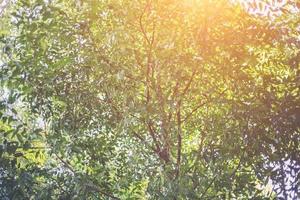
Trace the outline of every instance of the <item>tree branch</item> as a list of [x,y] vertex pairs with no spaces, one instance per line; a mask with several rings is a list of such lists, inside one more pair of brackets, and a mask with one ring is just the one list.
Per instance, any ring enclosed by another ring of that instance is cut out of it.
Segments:
[[[119,198],[112,195],[106,192],[105,192],[99,188],[99,187],[92,183],[92,182],[89,177],[86,177],[90,180],[89,181],[88,183],[84,183],[85,186],[87,186],[95,191],[100,192],[98,193],[102,193],[101,194],[116,200],[120,200]],[[58,158],[60,162],[64,164],[64,166],[70,170],[75,176],[76,172],[75,170],[74,170],[69,162],[64,160],[59,156],[55,153],[56,157]]]
[[211,187],[215,180],[217,176],[216,174],[213,179],[211,181],[207,187],[201,195],[199,199],[203,199],[207,192],[210,187]]
[[177,113],[177,124],[178,128],[177,133],[177,162],[176,179],[179,176],[180,172],[181,159],[181,155],[182,137],[181,120],[181,109],[180,105],[181,107],[180,103],[178,106]]

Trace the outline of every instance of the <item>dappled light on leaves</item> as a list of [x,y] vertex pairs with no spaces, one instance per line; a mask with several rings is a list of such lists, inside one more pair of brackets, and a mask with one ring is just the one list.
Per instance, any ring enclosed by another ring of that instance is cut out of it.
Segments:
[[0,56],[0,81],[1,85],[0,114],[0,199],[275,199],[299,199],[300,153],[299,143],[300,97],[299,93],[300,51],[299,1],[182,0],[122,0],[64,1],[19,0],[6,4],[1,19],[0,44],[2,50]]

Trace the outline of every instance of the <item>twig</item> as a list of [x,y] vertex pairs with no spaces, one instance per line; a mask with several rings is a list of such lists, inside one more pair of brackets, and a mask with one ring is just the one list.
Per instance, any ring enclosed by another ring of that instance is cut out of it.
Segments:
[[181,124],[181,110],[180,105],[181,107],[180,103],[178,106],[177,115],[178,130],[176,131],[178,132],[177,135],[177,140],[178,144],[177,149],[177,164],[176,179],[179,176],[180,172],[181,156],[181,149],[182,141]]
[[217,176],[216,174],[209,184],[205,190],[202,194],[199,199],[203,199],[209,188],[211,187],[215,180]]
[[[85,183],[85,185],[98,192],[113,199],[118,200],[119,200],[119,198],[107,193],[107,192],[102,191],[99,187],[93,184],[89,177],[88,176],[89,182],[90,183]],[[70,163],[64,160],[59,156],[56,154],[55,154],[58,159],[63,163],[65,167],[69,169],[75,176],[76,172],[72,167]]]

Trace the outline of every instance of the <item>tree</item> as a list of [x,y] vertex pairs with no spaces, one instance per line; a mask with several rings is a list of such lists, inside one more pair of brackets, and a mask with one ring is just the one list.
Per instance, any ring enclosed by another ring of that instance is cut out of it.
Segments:
[[[27,124],[33,131],[24,130],[19,137],[9,131],[21,131],[14,125],[3,130],[3,145],[20,143],[34,149],[33,153],[40,152],[44,160],[40,164],[38,157],[30,159],[30,167],[24,164],[28,158],[15,160],[20,167],[11,169],[6,165],[2,167],[4,172],[13,171],[14,177],[24,181],[23,171],[31,177],[30,181],[11,184],[23,186],[18,194],[25,198],[70,199],[119,199],[247,199],[251,198],[268,199],[276,194],[264,192],[263,187],[270,178],[279,197],[287,199],[289,194],[297,199],[299,168],[299,77],[297,15],[289,12],[271,20],[252,15],[239,5],[226,0],[218,1],[177,1],[173,0],[153,1],[40,1],[24,1],[12,5],[10,17],[10,30],[2,38],[4,63],[1,73],[2,87],[10,92],[9,98],[18,98],[21,103],[27,106],[26,115],[34,121],[40,119],[39,123]],[[16,194],[16,189],[5,183],[2,195]],[[285,186],[287,172],[292,180],[291,187]],[[2,160],[17,152],[6,152]],[[17,108],[14,115],[23,116]],[[35,148],[43,146],[43,150],[38,152]],[[6,123],[6,114],[0,119]],[[31,140],[27,140],[34,135],[40,136]],[[20,152],[27,152],[27,147]],[[6,188],[13,188],[10,193]],[[282,24],[285,19],[288,23]]]

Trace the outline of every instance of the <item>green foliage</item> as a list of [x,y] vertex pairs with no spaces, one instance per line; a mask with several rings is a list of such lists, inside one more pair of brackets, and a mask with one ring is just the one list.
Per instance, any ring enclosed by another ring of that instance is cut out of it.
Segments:
[[[147,1],[127,0],[61,1],[21,0],[11,4],[3,22],[10,25],[1,33],[2,61],[0,76],[3,98],[1,102],[0,141],[0,198],[7,199],[246,199],[297,198],[299,186],[299,140],[300,99],[299,90],[299,16],[292,12],[283,12],[280,16],[270,18],[252,15],[239,5],[226,0],[178,0]],[[268,191],[267,184],[271,179],[274,188]]]

